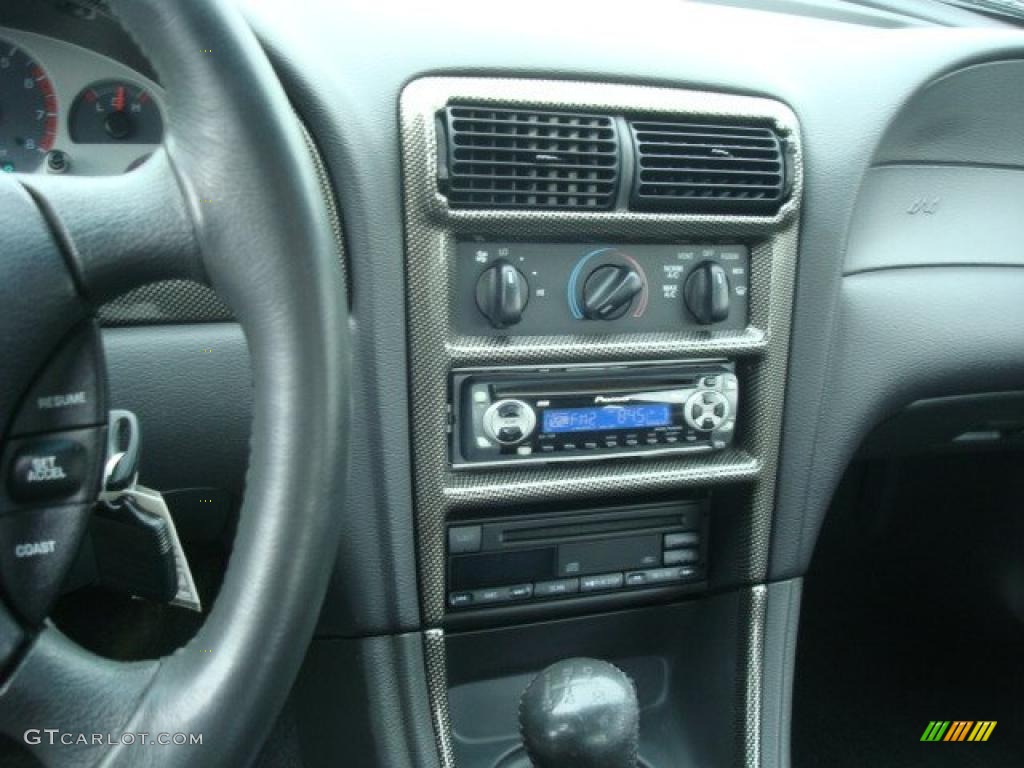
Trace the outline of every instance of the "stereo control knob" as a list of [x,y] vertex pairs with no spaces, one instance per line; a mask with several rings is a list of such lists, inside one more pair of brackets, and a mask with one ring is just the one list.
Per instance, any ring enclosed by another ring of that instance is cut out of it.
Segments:
[[534,411],[529,405],[522,401],[513,399],[504,399],[491,404],[484,413],[482,419],[483,430],[489,438],[502,445],[514,445],[528,438],[534,431],[536,424],[536,416]]
[[701,325],[707,325],[723,321],[728,318],[730,307],[730,285],[725,269],[718,263],[711,261],[704,261],[696,266],[687,278],[684,285],[684,300],[687,307]]
[[529,298],[529,288],[526,278],[508,261],[500,259],[481,274],[476,287],[476,301],[479,309],[495,328],[504,328],[517,324],[521,319]]
[[642,280],[637,271],[627,266],[607,264],[594,269],[586,279],[583,289],[583,313],[588,319],[609,320],[617,319],[627,312],[635,297],[643,288]]
[[727,398],[720,392],[713,390],[702,390],[695,393],[688,398],[684,406],[684,417],[687,424],[692,428],[700,432],[711,432],[719,428],[731,414]]

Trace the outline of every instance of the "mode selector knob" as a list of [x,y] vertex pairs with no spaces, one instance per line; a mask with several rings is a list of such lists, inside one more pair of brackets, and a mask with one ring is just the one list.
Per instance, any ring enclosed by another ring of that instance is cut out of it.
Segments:
[[718,263],[711,261],[704,261],[696,266],[687,278],[684,285],[684,299],[687,307],[701,325],[706,325],[723,321],[728,318],[730,309],[730,285],[725,269]]
[[607,320],[617,319],[627,312],[635,297],[642,289],[644,283],[636,270],[628,266],[607,264],[594,269],[586,279],[583,289],[583,315],[590,319]]
[[500,259],[482,273],[476,286],[476,301],[479,309],[495,328],[504,328],[517,324],[521,319],[529,298],[529,288],[526,278],[508,261]]
[[534,411],[529,405],[522,401],[513,399],[504,399],[491,404],[483,414],[482,423],[484,431],[489,438],[503,445],[513,445],[521,442],[532,434],[536,425],[536,416]]

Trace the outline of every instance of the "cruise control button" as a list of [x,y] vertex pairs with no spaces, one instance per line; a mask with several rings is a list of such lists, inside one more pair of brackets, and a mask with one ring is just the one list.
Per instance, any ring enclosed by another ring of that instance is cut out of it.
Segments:
[[69,497],[77,493],[85,481],[89,463],[86,447],[76,440],[65,438],[38,438],[24,441],[15,449],[8,477],[8,490],[11,497],[18,502],[32,502],[51,501]]
[[101,346],[96,329],[91,324],[66,341],[46,366],[29,391],[16,417],[11,434],[15,436],[41,432],[50,432],[99,425],[105,420],[106,410],[104,399],[104,366]]
[[60,507],[28,510],[0,517],[0,582],[11,605],[29,622],[38,623],[44,619],[60,591],[65,575],[76,557],[82,536],[87,526],[91,507],[87,505],[69,505]]

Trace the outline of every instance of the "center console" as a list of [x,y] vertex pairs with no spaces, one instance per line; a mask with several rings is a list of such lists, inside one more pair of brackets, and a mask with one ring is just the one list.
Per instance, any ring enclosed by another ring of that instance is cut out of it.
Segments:
[[[401,108],[406,216],[406,262],[417,538],[427,662],[439,751],[447,766],[523,765],[513,704],[526,684],[561,654],[600,656],[626,670],[640,700],[640,764],[689,765],[706,745],[716,765],[745,752],[750,729],[714,723],[711,732],[744,734],[722,747],[679,727],[668,742],[658,735],[697,699],[730,725],[758,716],[759,642],[783,403],[802,179],[797,119],[784,105],[762,98],[614,84],[441,77],[416,80],[403,91]],[[701,665],[729,672],[726,679],[678,675],[691,664],[648,633],[676,634],[681,628],[711,639],[699,642]],[[467,733],[468,716],[484,699],[493,710],[486,733]],[[519,648],[522,661],[507,657],[504,669],[491,655]]]

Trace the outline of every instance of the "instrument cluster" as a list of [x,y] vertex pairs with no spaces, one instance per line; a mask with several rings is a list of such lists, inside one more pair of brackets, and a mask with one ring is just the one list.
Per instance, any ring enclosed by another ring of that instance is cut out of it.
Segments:
[[140,164],[161,144],[163,136],[162,91],[158,85],[125,65],[93,51],[43,35],[0,27],[0,171],[11,173],[66,173],[84,175],[113,175],[127,172]]

